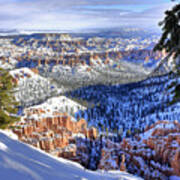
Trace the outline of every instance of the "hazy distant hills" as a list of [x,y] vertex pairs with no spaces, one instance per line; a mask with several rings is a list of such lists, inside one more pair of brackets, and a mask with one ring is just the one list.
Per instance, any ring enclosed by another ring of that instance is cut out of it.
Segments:
[[133,38],[139,36],[143,38],[154,35],[159,35],[159,32],[155,30],[135,28],[129,27],[124,28],[124,27],[122,28],[112,28],[106,29],[94,29],[78,31],[60,30],[26,30],[20,29],[22,30],[16,29],[0,29],[0,36],[6,36],[23,35],[42,34],[51,33],[55,34],[64,33],[69,33],[73,36],[80,36],[85,38],[85,37],[89,38],[95,36],[103,37],[104,38],[108,37],[109,38],[121,37],[122,38]]

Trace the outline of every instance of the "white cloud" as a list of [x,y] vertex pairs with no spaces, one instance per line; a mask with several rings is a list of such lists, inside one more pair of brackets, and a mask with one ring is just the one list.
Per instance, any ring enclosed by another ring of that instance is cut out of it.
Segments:
[[[11,0],[4,0],[0,2],[1,11],[0,12],[0,18],[1,28],[18,29],[45,29],[76,30],[85,29],[104,28],[117,27],[123,25],[137,25],[137,21],[140,26],[156,26],[157,22],[162,18],[163,11],[171,4],[169,3],[164,3],[159,6],[159,5],[164,0],[151,0],[151,2],[146,0],[106,0],[30,0],[14,0],[14,2]],[[144,4],[149,6],[149,8],[142,12],[133,12],[133,10],[119,9],[111,9],[101,8],[101,4],[102,6],[109,5],[123,5]],[[96,6],[99,5],[97,9],[91,9],[87,7],[91,6]],[[156,2],[156,4],[152,5],[153,2]]]

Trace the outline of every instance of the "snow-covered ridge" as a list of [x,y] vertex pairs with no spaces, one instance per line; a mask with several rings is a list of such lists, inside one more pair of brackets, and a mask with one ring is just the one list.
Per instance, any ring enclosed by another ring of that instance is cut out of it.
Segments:
[[88,170],[84,170],[83,167],[76,163],[65,160],[60,158],[56,158],[40,150],[34,148],[12,139],[5,134],[8,134],[0,130],[0,174],[1,180],[15,179],[20,180],[78,180],[92,180],[96,179],[101,180],[117,180],[121,179],[126,180],[140,180],[141,178],[136,177],[127,173],[121,172],[120,171],[108,172],[98,171],[100,172],[93,172]]
[[16,90],[15,97],[16,95],[17,100],[21,102],[21,105],[28,106],[33,104],[37,104],[37,103],[46,99],[46,98],[56,94],[58,90],[59,92],[62,90],[58,89],[57,88],[57,87],[50,82],[50,79],[45,78],[39,75],[37,69],[37,72],[33,72],[31,69],[27,68],[21,68],[19,69],[11,70],[10,73],[14,79],[18,86]]
[[[71,117],[72,120],[76,121],[74,117],[73,118],[73,114],[79,110],[84,110],[87,108],[71,100],[64,96],[59,96],[57,97],[49,98],[48,100],[41,104],[33,106],[29,108],[25,109],[25,111],[36,109],[42,109],[47,113],[43,114],[43,117],[51,117],[53,116],[53,112],[58,111],[56,112],[67,113],[72,116]],[[30,116],[27,117],[30,118]],[[41,115],[42,117],[42,114]]]

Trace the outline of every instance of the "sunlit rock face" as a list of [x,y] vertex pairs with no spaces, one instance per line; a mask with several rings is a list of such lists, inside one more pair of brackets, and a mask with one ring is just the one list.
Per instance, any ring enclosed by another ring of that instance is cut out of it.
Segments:
[[34,109],[28,108],[24,117],[21,122],[16,123],[14,131],[18,136],[20,140],[41,149],[54,155],[60,157],[64,157],[64,158],[73,160],[81,163],[83,159],[80,158],[77,153],[77,148],[76,139],[77,137],[86,138],[90,140],[95,139],[98,137],[97,130],[93,127],[88,128],[87,123],[83,118],[78,121],[74,121],[67,113],[61,113],[56,111],[52,111],[49,109],[46,110],[41,108],[32,108]]

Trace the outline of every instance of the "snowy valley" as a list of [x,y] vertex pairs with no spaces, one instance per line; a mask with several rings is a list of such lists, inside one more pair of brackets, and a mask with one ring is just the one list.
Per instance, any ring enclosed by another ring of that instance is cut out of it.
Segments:
[[[55,180],[76,180],[122,180],[130,179],[161,180],[180,180],[180,103],[170,105],[173,96],[172,89],[167,90],[168,85],[176,80],[173,74],[169,74],[173,66],[170,61],[161,65],[161,60],[166,56],[166,52],[153,52],[152,48],[157,41],[158,36],[154,34],[141,36],[139,34],[128,37],[100,37],[91,35],[71,34],[55,34],[12,35],[0,37],[0,67],[8,70],[17,86],[14,90],[14,94],[18,102],[18,116],[22,120],[13,124],[12,132],[0,131],[0,170],[1,180],[14,179]],[[11,138],[17,135],[16,140]]]

